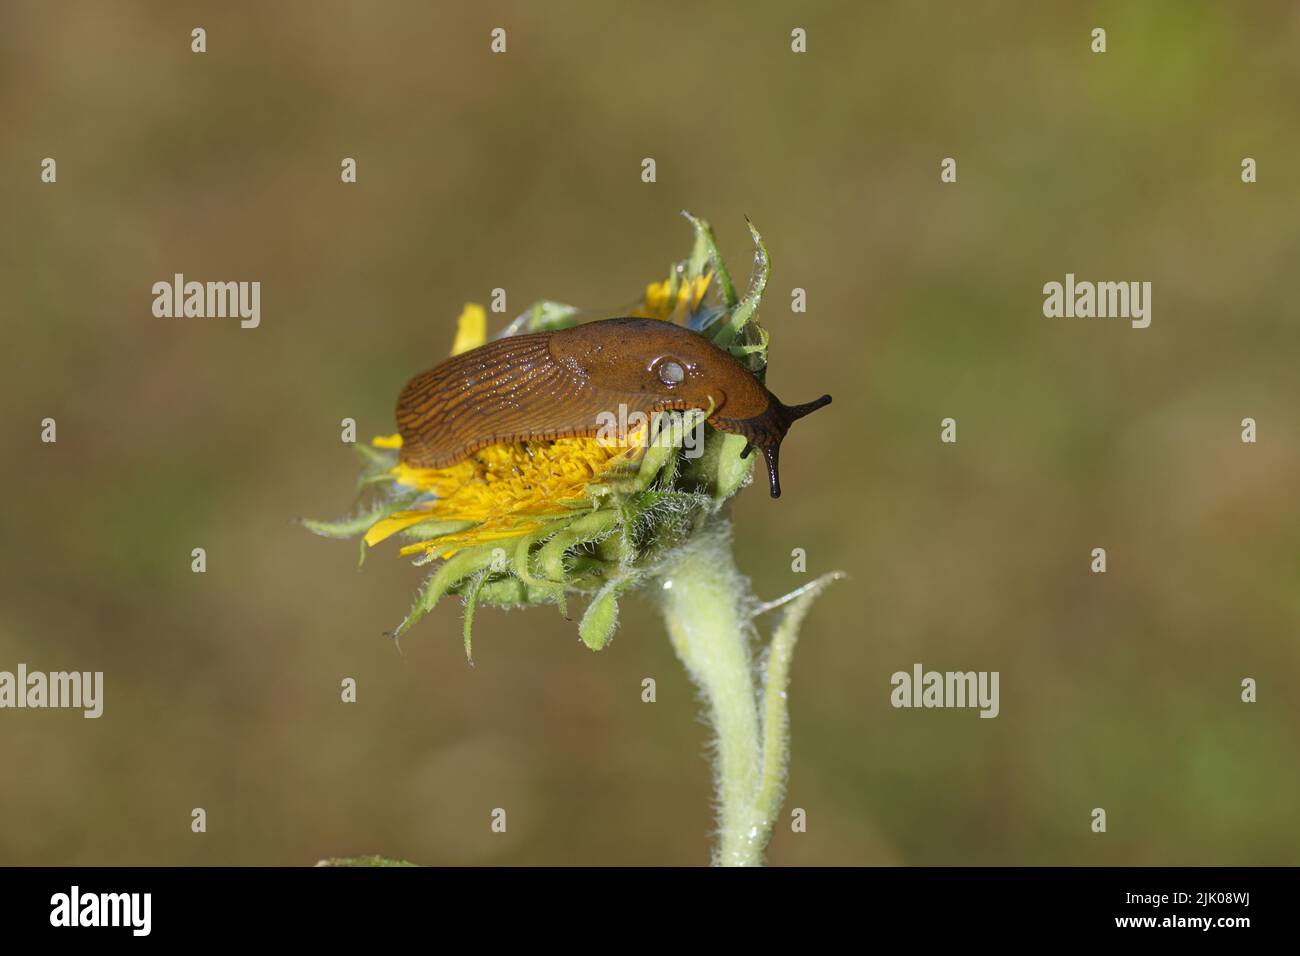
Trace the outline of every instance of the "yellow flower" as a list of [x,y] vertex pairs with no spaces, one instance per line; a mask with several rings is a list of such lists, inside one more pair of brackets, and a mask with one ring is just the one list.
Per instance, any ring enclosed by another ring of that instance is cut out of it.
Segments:
[[[591,486],[635,468],[645,450],[645,434],[633,433],[622,446],[604,442],[598,438],[569,438],[490,446],[460,462],[444,468],[416,468],[399,461],[388,473],[397,485],[433,496],[415,507],[383,516],[364,535],[366,546],[375,546],[397,533],[430,522],[437,522],[436,533],[400,549],[404,555],[436,551],[447,558],[464,546],[525,535],[542,528],[548,521],[567,515],[589,503]],[[486,313],[480,305],[466,304],[459,318],[453,356],[476,347],[486,341]],[[400,434],[375,438],[371,444],[378,449],[401,450]]]
[[666,281],[647,284],[644,302],[631,310],[634,317],[653,318],[685,324],[687,318],[698,310],[708,289],[712,274],[704,274],[691,279],[684,279],[674,272]]
[[[476,606],[515,607],[555,604],[565,615],[569,594],[591,597],[577,627],[581,639],[594,650],[604,646],[616,629],[620,596],[647,579],[664,555],[676,548],[747,481],[751,467],[725,433],[703,428],[704,446],[699,455],[682,455],[687,436],[705,423],[707,411],[663,412],[637,430],[611,441],[601,436],[500,444],[483,449],[446,468],[416,468],[401,461],[401,435],[382,436],[357,448],[365,462],[360,486],[380,492],[367,496],[360,512],[336,521],[302,520],[309,531],[332,538],[362,538],[362,553],[400,534],[403,553],[432,568],[412,608],[392,634],[400,637],[447,595],[459,595],[464,603],[463,631],[467,657]],[[697,236],[690,257],[670,269],[666,280],[649,284],[633,315],[678,323],[699,332],[758,368],[765,359],[765,338],[755,346],[738,338],[756,311],[762,281],[740,302],[705,221],[688,216]],[[542,299],[514,320],[501,334],[563,329],[576,324],[578,309]],[[459,355],[487,342],[487,313],[480,304],[467,303],[459,316],[452,354]],[[715,275],[722,302],[711,301]],[[765,258],[759,257],[759,276],[765,280]]]
[[[365,535],[366,544],[372,547],[400,531],[428,521],[468,523],[471,527],[433,536],[400,549],[403,555],[439,548],[446,557],[465,545],[527,534],[542,527],[548,520],[563,516],[589,503],[589,487],[635,466],[646,448],[635,434],[627,446],[605,445],[595,438],[568,438],[549,441],[491,446],[454,465],[440,469],[416,468],[399,462],[390,472],[397,485],[433,494],[436,498],[410,510],[400,511],[379,520]],[[376,447],[400,448],[400,435],[375,439]]]

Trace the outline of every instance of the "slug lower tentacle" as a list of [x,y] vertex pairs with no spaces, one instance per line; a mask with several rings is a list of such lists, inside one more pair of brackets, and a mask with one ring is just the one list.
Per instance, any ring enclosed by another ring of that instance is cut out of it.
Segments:
[[654,319],[617,318],[584,324],[567,329],[502,338],[456,356],[411,380],[400,394],[396,415],[402,439],[401,460],[414,467],[441,468],[457,463],[476,451],[494,444],[597,435],[606,415],[622,420],[632,412],[697,409],[710,411],[709,423],[721,431],[743,435],[748,440],[743,456],[757,447],[764,453],[773,497],[780,497],[778,450],[792,422],[831,402],[830,395],[796,406],[785,406],[736,359],[699,334],[680,326]]
[[772,498],[780,497],[779,470],[779,451],[782,440],[793,422],[831,403],[831,396],[827,394],[811,402],[793,406],[786,406],[769,393],[771,400],[768,412],[758,420],[733,423],[736,427],[727,429],[714,420],[715,427],[745,435],[749,440],[741,454],[742,458],[747,457],[756,446],[762,450],[767,467]]

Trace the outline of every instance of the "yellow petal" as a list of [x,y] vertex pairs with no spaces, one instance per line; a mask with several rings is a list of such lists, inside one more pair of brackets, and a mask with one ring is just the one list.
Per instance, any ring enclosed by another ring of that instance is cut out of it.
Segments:
[[379,521],[368,530],[364,539],[366,544],[372,547],[398,532],[419,523],[430,519],[431,515],[428,511],[405,511],[396,513]]
[[609,479],[637,463],[646,452],[646,431],[638,430],[623,442],[604,445],[596,437],[559,439],[521,444],[501,444],[482,449],[457,464],[439,469],[415,468],[399,462],[390,472],[400,485],[433,493],[437,498],[415,511],[400,512],[378,521],[364,537],[370,547],[424,520],[446,520],[472,523],[472,527],[403,546],[400,553],[411,554],[437,548],[443,558],[470,544],[515,538],[543,527],[546,522],[569,514],[589,497],[589,486]]
[[441,557],[450,557],[465,547],[486,542],[515,539],[545,527],[545,522],[514,522],[502,527],[483,527],[470,529],[460,532],[453,532],[430,539],[403,546],[399,552],[403,557],[435,549],[452,548],[442,553]]
[[708,289],[713,274],[709,273],[680,283],[675,275],[670,275],[668,280],[647,284],[643,302],[631,310],[632,316],[681,322],[687,314],[693,314],[699,307]]
[[487,339],[486,311],[482,306],[474,303],[466,303],[458,319],[456,336],[450,355],[455,356],[483,345]]
[[403,443],[400,433],[384,436],[378,436],[372,439],[371,444],[374,448],[396,450],[401,448]]

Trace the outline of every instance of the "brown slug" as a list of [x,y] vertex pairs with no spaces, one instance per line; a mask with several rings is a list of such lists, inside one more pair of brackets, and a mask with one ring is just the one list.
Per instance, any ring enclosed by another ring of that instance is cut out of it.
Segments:
[[412,379],[401,392],[395,413],[402,440],[401,460],[414,467],[443,468],[462,460],[476,451],[494,444],[597,435],[602,414],[616,413],[620,404],[647,415],[660,410],[712,409],[708,422],[716,429],[746,437],[745,458],[756,446],[765,455],[772,497],[780,497],[778,450],[792,422],[831,402],[829,394],[803,405],[785,406],[740,362],[699,334],[684,327],[656,319],[615,318],[548,332],[532,333],[498,339],[454,357]]

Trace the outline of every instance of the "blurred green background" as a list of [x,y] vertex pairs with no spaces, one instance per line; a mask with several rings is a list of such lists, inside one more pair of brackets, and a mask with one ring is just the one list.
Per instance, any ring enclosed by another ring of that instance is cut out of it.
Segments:
[[[1294,3],[926,4],[223,2],[175,4],[17,1],[0,7],[2,373],[0,668],[104,670],[105,717],[93,722],[72,711],[0,711],[0,864],[310,864],[322,857],[374,852],[434,864],[694,864],[708,861],[712,793],[699,705],[646,599],[629,599],[614,644],[593,655],[554,610],[479,613],[473,671],[464,662],[456,602],[444,603],[396,649],[381,634],[399,621],[424,574],[385,547],[356,572],[356,547],[311,536],[289,519],[347,513],[357,469],[338,422],[355,416],[363,436],[393,431],[392,404],[406,378],[445,356],[461,305],[506,287],[511,315],[544,296],[617,315],[691,245],[682,207],[711,219],[739,282],[750,268],[746,214],[764,231],[775,267],[763,318],[774,339],[769,384],[791,403],[830,391],[836,404],[795,429],[783,455],[784,498],[751,488],[736,505],[738,561],[767,598],[831,568],[849,572],[808,616],[793,673],[791,806],[807,810],[806,834],[779,824],[769,858],[777,864],[1295,864],[1300,862],[1300,393],[1298,300],[1300,16]],[[1001,715],[891,709],[889,675],[912,666],[1001,671]],[[261,280],[263,324],[153,318],[151,285],[178,272],[197,280]],[[1153,324],[1043,318],[1041,286],[1069,272],[1083,279],[1152,281]],[[1091,548],[1108,548],[1109,573],[1089,573]],[[507,28],[508,54],[489,53],[489,30]],[[359,183],[339,183],[342,157],[358,159]],[[940,184],[939,161],[957,158],[958,184]],[[939,443],[944,416],[959,420],[957,445]],[[38,441],[43,417],[58,419],[58,444]],[[1258,159],[1259,183],[1239,181],[1243,156]],[[1089,52],[1092,27],[1108,29],[1108,53]],[[1244,416],[1259,421],[1259,444],[1240,443]],[[492,808],[508,809],[508,834],[489,832]],[[790,53],[791,28],[808,30],[808,54]],[[790,312],[791,288],[808,289],[808,314]],[[190,833],[190,808],[207,809],[208,833]],[[808,550],[808,575],[790,573],[793,547]],[[1089,832],[1091,808],[1108,810],[1108,833]],[[1245,676],[1259,680],[1259,703],[1239,702]],[[358,704],[338,700],[345,676],[359,681]],[[192,27],[206,27],[208,53],[190,53]],[[45,156],[58,160],[57,185],[38,180]],[[190,573],[193,547],[207,548],[208,573]],[[657,159],[658,183],[640,182],[641,158]],[[639,700],[645,676],[658,680],[658,703]]]

